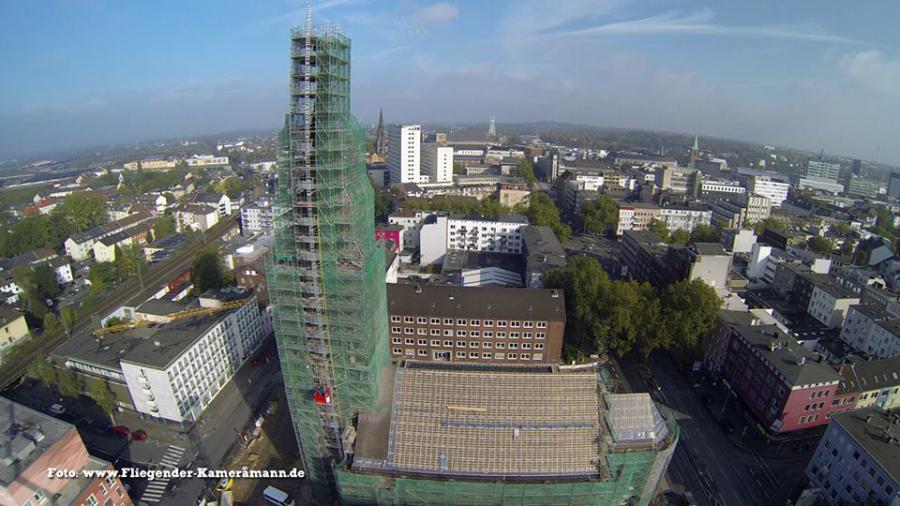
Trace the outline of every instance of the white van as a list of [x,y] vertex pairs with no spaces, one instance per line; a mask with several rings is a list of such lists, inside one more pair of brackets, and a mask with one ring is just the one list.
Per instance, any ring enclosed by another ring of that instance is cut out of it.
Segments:
[[263,491],[263,495],[266,501],[269,503],[281,506],[293,506],[294,502],[290,495],[283,491],[275,487],[270,485]]

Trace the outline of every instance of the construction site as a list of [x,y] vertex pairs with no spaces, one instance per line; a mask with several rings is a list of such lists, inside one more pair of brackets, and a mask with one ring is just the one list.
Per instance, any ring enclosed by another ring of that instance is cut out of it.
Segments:
[[279,137],[273,255],[267,274],[288,407],[310,486],[317,504],[370,504],[649,504],[677,443],[678,429],[671,417],[664,417],[647,394],[628,399],[607,393],[596,364],[581,367],[539,366],[488,366],[389,362],[384,249],[374,238],[373,192],[365,171],[363,131],[350,114],[350,40],[335,26],[314,27],[308,13],[305,27],[292,30],[290,108]]

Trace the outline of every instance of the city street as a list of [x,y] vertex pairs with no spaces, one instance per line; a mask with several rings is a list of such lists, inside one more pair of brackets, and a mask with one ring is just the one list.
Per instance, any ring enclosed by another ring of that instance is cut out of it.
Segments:
[[[796,492],[811,451],[800,453],[786,449],[776,456],[763,456],[760,451],[749,451],[750,447],[760,448],[752,431],[756,430],[743,416],[740,403],[732,398],[726,404],[724,391],[702,387],[696,388],[674,364],[664,356],[654,356],[650,363],[651,379],[644,379],[635,363],[629,360],[620,360],[623,373],[634,391],[650,391],[657,401],[672,409],[681,428],[681,438],[668,473],[668,479],[671,484],[679,484],[692,493],[698,504],[716,506],[782,504]],[[729,436],[723,430],[719,421],[723,417],[732,422],[735,432]],[[709,394],[710,404],[704,399],[703,393]],[[741,446],[735,445],[743,439],[747,441]]]

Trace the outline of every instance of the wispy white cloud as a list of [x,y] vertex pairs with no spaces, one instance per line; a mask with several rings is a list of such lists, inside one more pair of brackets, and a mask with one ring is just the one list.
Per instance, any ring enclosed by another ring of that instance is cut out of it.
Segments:
[[413,21],[422,26],[431,26],[449,23],[454,20],[459,16],[459,10],[455,5],[448,2],[440,2],[418,9],[413,15]]
[[860,52],[845,54],[838,61],[838,67],[844,75],[864,85],[883,93],[896,94],[900,89],[900,60],[889,60],[880,50],[866,50]]
[[650,16],[631,20],[596,24],[584,27],[566,28],[560,25],[543,30],[545,35],[567,36],[572,37],[595,35],[681,35],[714,36],[744,36],[788,39],[815,42],[858,44],[858,40],[821,31],[815,27],[807,24],[788,25],[731,26],[715,23],[713,10],[706,9],[692,14],[683,15],[672,13]]

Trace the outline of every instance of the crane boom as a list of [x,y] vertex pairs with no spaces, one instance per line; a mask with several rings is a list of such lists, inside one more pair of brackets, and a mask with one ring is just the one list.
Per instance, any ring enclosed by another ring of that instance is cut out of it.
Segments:
[[[200,307],[187,309],[163,315],[163,317],[171,321],[210,315],[216,313],[241,307],[250,299],[247,298],[238,300],[227,302],[215,307]],[[136,328],[148,326],[155,322],[143,319],[140,319],[129,322],[97,329],[92,333],[96,336],[117,333]]]

